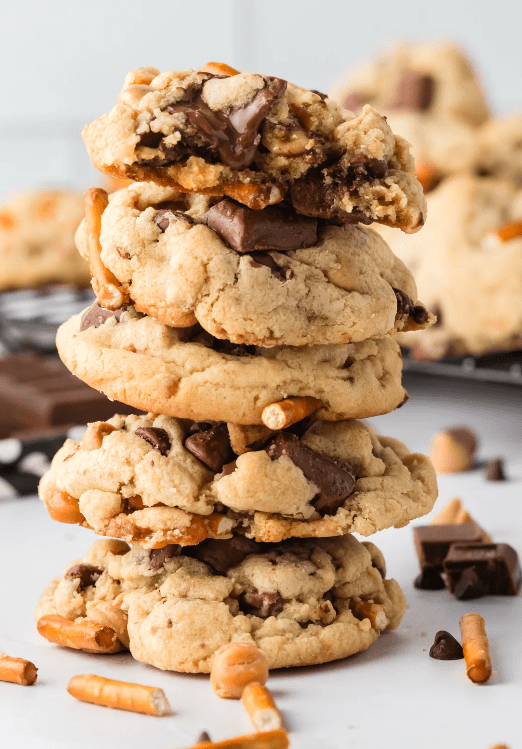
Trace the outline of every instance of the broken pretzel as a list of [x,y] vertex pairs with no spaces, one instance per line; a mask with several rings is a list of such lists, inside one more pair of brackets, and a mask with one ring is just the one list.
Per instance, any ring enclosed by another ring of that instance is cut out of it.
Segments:
[[131,683],[113,680],[91,674],[73,676],[67,686],[67,691],[76,699],[98,705],[152,715],[160,717],[169,714],[171,710],[167,699],[162,689]]

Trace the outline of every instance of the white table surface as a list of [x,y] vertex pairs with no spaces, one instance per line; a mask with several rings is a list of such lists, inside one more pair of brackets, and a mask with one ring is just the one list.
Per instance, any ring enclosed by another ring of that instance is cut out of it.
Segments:
[[[410,606],[398,631],[385,633],[367,652],[327,666],[272,672],[269,685],[283,713],[293,748],[304,749],[484,749],[503,741],[513,749],[522,746],[522,653],[521,640],[522,602],[520,597],[488,597],[469,602],[459,602],[447,592],[416,591],[411,584],[418,570],[410,528],[386,530],[372,537],[386,555],[388,574],[401,582]],[[0,746],[12,749],[90,749],[110,747],[176,749],[191,745],[203,729],[215,740],[253,730],[239,702],[221,700],[213,694],[207,677],[166,673],[133,661],[130,655],[96,656],[59,649],[38,636],[32,616],[38,597],[46,583],[85,551],[95,536],[86,530],[52,522],[36,498],[0,501],[0,650],[33,661],[39,668],[38,684],[29,688],[0,682]],[[434,430],[462,423],[472,426],[481,436],[479,459],[507,458],[508,483],[487,483],[479,470],[460,475],[439,477],[440,497],[434,512],[453,496],[460,496],[475,517],[497,541],[509,542],[522,555],[522,390],[414,378],[409,385],[411,400],[401,411],[372,420],[381,432],[403,439],[412,450],[427,450]],[[74,700],[64,689],[71,675],[92,672],[108,677],[163,687],[174,711],[170,717],[156,718],[98,707]],[[427,655],[436,631],[444,628],[459,638],[459,617],[468,611],[477,611],[485,617],[495,672],[488,685],[476,686],[466,679],[463,661],[435,661]]]

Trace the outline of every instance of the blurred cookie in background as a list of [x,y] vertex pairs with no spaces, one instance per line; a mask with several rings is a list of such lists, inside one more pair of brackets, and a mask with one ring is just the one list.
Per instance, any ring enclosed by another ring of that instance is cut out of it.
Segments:
[[477,145],[475,135],[478,127],[490,117],[489,106],[479,78],[464,52],[456,45],[450,43],[402,44],[390,47],[378,57],[350,73],[329,94],[346,108],[358,112],[363,104],[369,103],[387,116],[390,125],[408,141],[414,144],[412,151],[417,167],[417,175],[426,191],[433,188],[445,175],[471,168],[477,160]]
[[90,279],[89,266],[77,252],[74,241],[74,233],[84,214],[84,202],[82,193],[64,190],[43,190],[22,193],[0,204],[0,290],[37,287],[51,283],[61,283],[88,286]]
[[438,316],[438,322],[429,329],[420,333],[402,334],[400,343],[412,348],[414,358],[436,359],[468,353],[476,355],[522,348],[522,188],[509,181],[470,175],[454,175],[427,196],[429,217],[421,235],[401,236],[381,226],[379,230],[394,251],[415,274],[419,293],[428,309]]
[[478,131],[478,140],[476,156],[476,171],[481,176],[494,176],[513,180],[517,185],[522,186],[522,112],[493,118],[486,122]]

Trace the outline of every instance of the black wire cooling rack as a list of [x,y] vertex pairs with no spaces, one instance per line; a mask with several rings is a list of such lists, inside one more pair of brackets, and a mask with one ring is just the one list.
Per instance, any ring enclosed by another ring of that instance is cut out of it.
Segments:
[[440,361],[421,361],[412,359],[409,354],[406,348],[403,352],[403,371],[418,374],[432,375],[474,381],[509,384],[522,387],[522,349],[506,352],[492,353],[480,356],[471,356],[471,355],[448,357]]

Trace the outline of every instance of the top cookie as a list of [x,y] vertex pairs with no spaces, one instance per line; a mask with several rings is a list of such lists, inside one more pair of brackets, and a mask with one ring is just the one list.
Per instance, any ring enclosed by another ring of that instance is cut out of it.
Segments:
[[323,218],[333,218],[342,223],[370,223],[374,221],[412,232],[421,227],[425,218],[425,203],[421,186],[412,174],[413,162],[406,142],[394,134],[384,119],[370,107],[365,107],[358,118],[343,110],[322,94],[300,88],[281,79],[250,73],[240,73],[222,64],[211,64],[207,67],[161,73],[155,68],[140,68],[128,74],[116,105],[110,112],[84,128],[83,136],[94,165],[103,172],[159,183],[184,191],[228,196],[257,210],[287,198],[301,214]]
[[88,285],[90,276],[88,264],[75,252],[74,233],[83,217],[84,209],[83,196],[79,193],[64,190],[46,191],[26,192],[0,204],[0,289],[27,288],[52,283],[67,283]]
[[[139,309],[173,327],[189,327],[198,322],[212,335],[239,344],[264,346],[289,345],[296,346],[356,342],[395,331],[423,327],[431,321],[425,309],[417,303],[416,285],[410,272],[373,230],[362,226],[318,226],[318,219],[300,216],[287,204],[255,211],[227,198],[221,200],[200,195],[185,195],[175,190],[147,183],[137,183],[115,194],[102,216],[101,259]],[[76,234],[77,247],[86,258],[90,252],[85,220]]]
[[406,111],[428,114],[437,118],[453,118],[474,127],[481,125],[491,114],[480,80],[462,49],[452,43],[423,44],[399,44],[386,49],[381,55],[352,72],[331,92],[331,96],[347,109],[358,111],[363,104],[370,104],[386,114],[392,111]]

